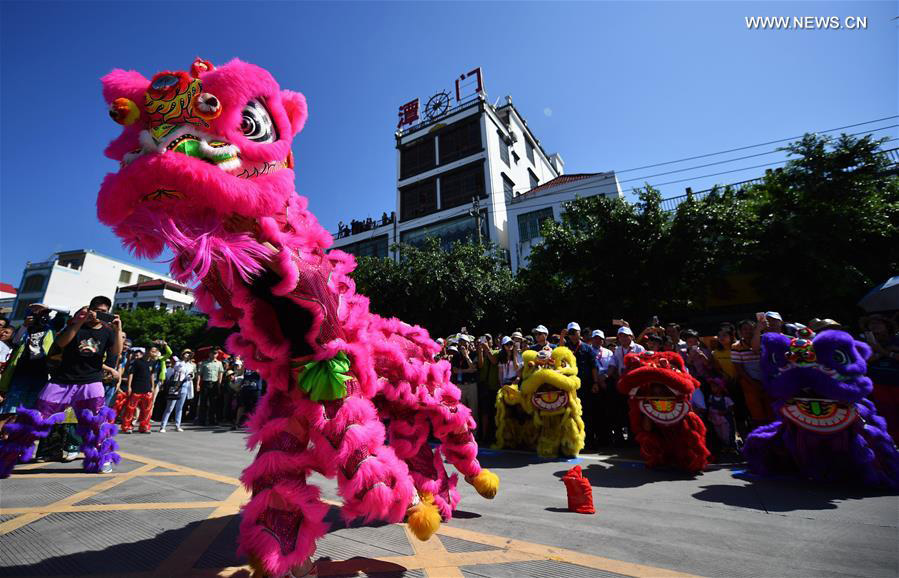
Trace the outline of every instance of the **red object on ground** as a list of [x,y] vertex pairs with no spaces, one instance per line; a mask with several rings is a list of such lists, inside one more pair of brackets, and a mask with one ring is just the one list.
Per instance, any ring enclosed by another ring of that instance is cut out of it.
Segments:
[[595,510],[593,502],[592,488],[588,479],[583,476],[580,466],[575,466],[564,475],[562,479],[566,486],[568,501],[568,510],[572,512],[586,514],[594,514]]

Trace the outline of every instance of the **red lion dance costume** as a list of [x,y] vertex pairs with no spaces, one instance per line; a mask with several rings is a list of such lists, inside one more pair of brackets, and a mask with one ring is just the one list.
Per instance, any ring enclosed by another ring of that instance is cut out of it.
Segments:
[[631,430],[635,432],[642,456],[648,467],[656,467],[666,465],[692,473],[697,473],[703,470],[710,454],[705,445],[706,429],[700,417],[693,412],[690,399],[699,382],[686,371],[681,356],[674,352],[655,353],[646,352],[641,354],[629,354],[625,356],[626,372],[618,382],[618,391],[629,396]]
[[[179,281],[198,280],[197,305],[210,316],[210,325],[239,328],[227,341],[228,350],[241,356],[267,380],[268,389],[251,420],[248,446],[260,450],[241,478],[253,497],[243,510],[240,545],[257,572],[278,576],[309,568],[316,540],[328,530],[318,488],[305,482],[312,471],[337,480],[344,518],[398,522],[408,515],[411,530],[425,540],[450,516],[459,501],[455,476],[446,475],[444,457],[486,498],[495,496],[499,478],[479,465],[470,410],[459,403],[460,391],[449,382],[450,365],[432,360],[438,348],[424,329],[369,313],[368,300],[355,292],[352,257],[339,251],[325,252],[333,240],[307,209],[307,200],[295,194],[291,142],[308,118],[304,96],[281,88],[267,71],[236,59],[219,68],[198,58],[189,71],[162,71],[149,81],[135,71],[115,70],[103,78],[103,92],[113,118],[125,128],[106,150],[107,156],[122,163],[119,171],[106,176],[98,196],[98,214],[139,257],[156,257],[167,246],[174,254],[170,270]],[[431,433],[442,443],[436,450],[427,445]]]

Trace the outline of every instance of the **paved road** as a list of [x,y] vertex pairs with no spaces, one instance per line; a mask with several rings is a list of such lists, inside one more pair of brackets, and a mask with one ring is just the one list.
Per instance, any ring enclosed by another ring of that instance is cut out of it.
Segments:
[[[809,487],[794,479],[750,479],[738,467],[720,467],[694,478],[647,470],[631,456],[583,456],[578,462],[592,483],[597,514],[589,516],[567,513],[564,487],[559,478],[574,462],[543,460],[527,453],[482,451],[481,462],[503,478],[500,493],[493,502],[482,499],[464,483],[458,515],[428,544],[409,539],[402,525],[345,528],[332,508],[332,531],[319,545],[322,574],[411,577],[506,576],[659,576],[680,573],[708,576],[838,576],[893,577],[899,575],[899,501],[896,496],[836,487]],[[244,435],[222,429],[191,429],[183,433],[120,436],[124,461],[113,476],[80,476],[78,464],[39,464],[20,467],[11,478],[0,483],[0,576],[108,575],[113,576],[248,576],[234,550],[239,504],[247,497],[235,479],[252,457],[243,449]],[[335,483],[316,477],[326,499],[337,500]]]

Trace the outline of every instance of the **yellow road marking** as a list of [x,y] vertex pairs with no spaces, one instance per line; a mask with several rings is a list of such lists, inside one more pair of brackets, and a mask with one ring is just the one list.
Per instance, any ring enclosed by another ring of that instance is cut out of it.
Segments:
[[[0,536],[56,512],[151,510],[160,509],[199,509],[210,508],[214,509],[155,570],[148,572],[116,573],[117,578],[149,578],[174,576],[197,577],[250,577],[253,571],[247,566],[212,569],[196,569],[192,566],[208,549],[249,496],[238,479],[129,453],[121,453],[123,458],[145,464],[132,471],[112,474],[54,473],[27,474],[21,478],[57,478],[94,476],[103,480],[89,488],[46,506],[37,507],[0,509],[0,514],[12,514],[18,517],[0,524]],[[357,558],[341,561],[322,560],[318,566],[319,576],[356,575],[362,572],[397,572],[416,569],[424,570],[428,578],[460,578],[462,566],[502,564],[506,563],[549,560],[640,578],[692,578],[692,575],[655,567],[619,561],[547,545],[526,542],[445,525],[428,541],[422,543],[402,524],[403,530],[414,551],[414,555],[373,558]],[[75,504],[139,476],[192,476],[237,486],[227,499],[220,501],[172,502],[155,502],[128,504]],[[493,547],[499,550],[452,553],[447,551],[440,539],[440,535]],[[46,463],[18,467],[15,471],[40,468]],[[156,466],[172,470],[167,472],[151,472]],[[339,507],[339,502],[323,500],[327,504]]]
[[240,480],[236,478],[196,469],[151,458],[148,458],[124,452],[120,452],[120,456],[123,458],[144,463],[156,467],[161,467],[197,477],[211,480],[233,485],[241,485]]
[[[406,537],[413,549],[416,558],[431,556],[443,560],[442,555],[448,553],[446,549],[437,535],[432,535],[428,541],[421,541],[412,533],[407,524],[402,524]],[[458,567],[450,565],[441,565],[437,566],[430,566],[424,568],[427,578],[462,578],[462,574]]]
[[[90,473],[82,472],[64,473],[61,472],[57,473],[41,473],[29,474],[19,479],[37,479],[54,478],[58,479],[77,478],[105,478],[114,477],[122,475],[121,473]],[[172,477],[176,476],[185,477],[192,477],[194,475],[175,471],[173,472],[158,472],[148,471],[140,477]],[[16,468],[15,473],[19,472],[20,468]]]
[[600,570],[637,577],[682,578],[695,578],[693,575],[660,568],[625,562],[555,547],[515,540],[493,535],[484,534],[460,528],[447,526],[440,526],[439,534],[469,541],[512,550],[537,556],[541,559],[556,560]]
[[159,576],[176,576],[183,568],[192,568],[197,561],[208,549],[227,524],[230,516],[239,512],[241,504],[247,500],[250,496],[242,486],[235,489],[229,497],[216,508],[178,547],[175,551],[164,560],[156,570],[155,574]]
[[0,524],[0,536],[18,528],[31,523],[52,513],[57,512],[76,503],[90,498],[99,493],[107,490],[151,470],[154,466],[146,465],[113,478],[109,478],[84,490],[41,508],[37,511],[33,511],[26,515],[17,517]]

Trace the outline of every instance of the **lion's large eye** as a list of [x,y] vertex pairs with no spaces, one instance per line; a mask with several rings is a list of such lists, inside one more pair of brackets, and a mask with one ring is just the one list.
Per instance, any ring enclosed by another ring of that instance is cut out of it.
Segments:
[[267,110],[261,101],[254,99],[249,101],[242,112],[241,129],[245,137],[254,142],[263,143],[267,143],[274,142],[278,137],[276,128]]
[[838,349],[833,351],[833,360],[837,365],[844,366],[849,364],[849,356],[843,351]]

